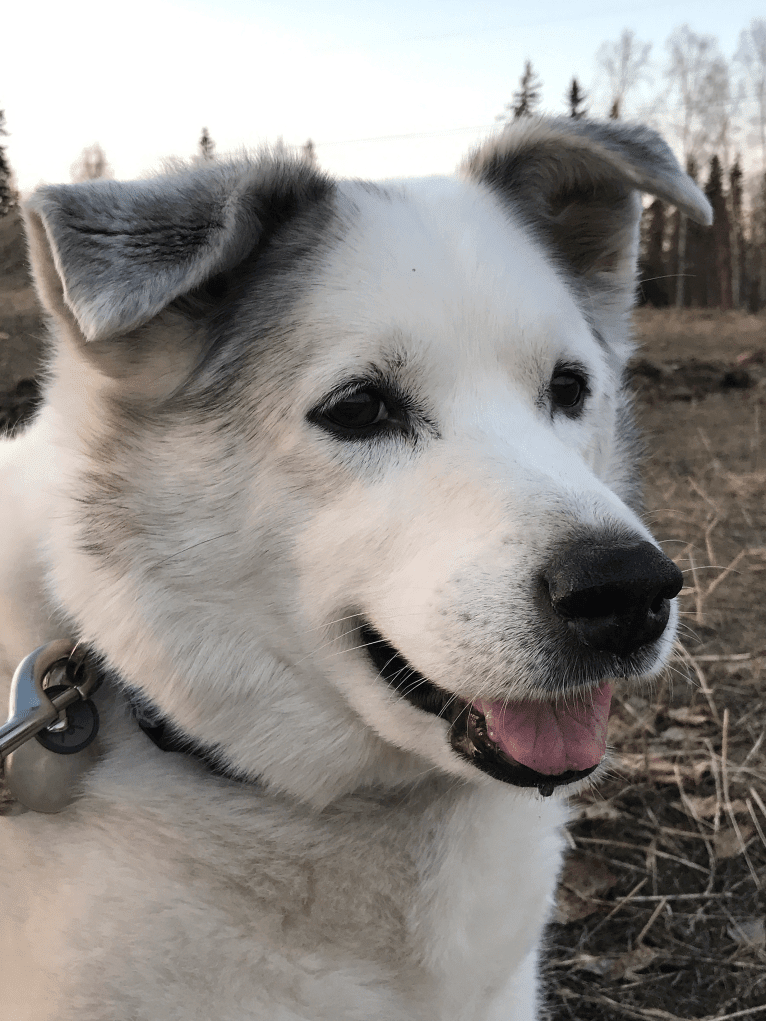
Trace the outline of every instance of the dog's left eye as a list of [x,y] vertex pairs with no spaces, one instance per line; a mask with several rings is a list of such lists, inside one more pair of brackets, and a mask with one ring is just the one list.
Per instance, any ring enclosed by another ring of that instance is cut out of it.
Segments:
[[386,404],[380,395],[371,390],[360,390],[340,400],[322,413],[321,418],[324,422],[350,436],[359,436],[372,431],[390,417]]
[[566,409],[575,409],[582,403],[587,391],[587,383],[583,377],[575,373],[561,371],[554,374],[549,385],[552,401],[558,407]]

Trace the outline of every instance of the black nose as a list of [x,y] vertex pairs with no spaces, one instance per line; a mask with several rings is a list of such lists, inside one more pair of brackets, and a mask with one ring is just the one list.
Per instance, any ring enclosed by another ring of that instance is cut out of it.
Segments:
[[586,647],[624,656],[659,638],[665,629],[669,618],[670,600],[677,595],[683,584],[682,574],[672,561],[648,541],[598,541],[581,539],[560,552],[543,573],[543,579],[553,608]]

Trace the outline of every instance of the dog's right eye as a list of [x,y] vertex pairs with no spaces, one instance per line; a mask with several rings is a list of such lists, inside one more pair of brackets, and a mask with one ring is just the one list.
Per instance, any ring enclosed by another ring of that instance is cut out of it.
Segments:
[[371,390],[360,390],[343,398],[322,412],[317,419],[319,423],[330,427],[333,431],[349,437],[361,437],[378,431],[378,427],[389,419],[389,413],[386,404],[380,395]]

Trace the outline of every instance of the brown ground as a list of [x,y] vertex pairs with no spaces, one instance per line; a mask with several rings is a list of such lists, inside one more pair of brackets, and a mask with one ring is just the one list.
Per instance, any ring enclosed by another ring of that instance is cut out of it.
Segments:
[[687,575],[681,598],[682,636],[673,667],[651,693],[619,692],[609,731],[616,750],[614,776],[576,805],[579,817],[571,829],[573,852],[562,883],[558,924],[552,926],[550,976],[555,1021],[766,1017],[766,747],[766,439],[766,318],[721,313],[638,310],[635,321],[642,349],[636,361],[639,418],[648,444],[645,472],[648,518],[656,535]]
[[[766,1018],[766,598],[766,327],[766,318],[732,314],[640,310],[635,316],[643,350],[635,363],[639,415],[650,449],[645,470],[648,516],[654,531],[687,575],[682,597],[683,633],[673,667],[651,692],[618,692],[610,725],[615,754],[613,776],[575,804],[577,818],[571,828],[572,853],[561,884],[558,922],[551,927],[548,971],[552,1021],[589,1021]],[[0,428],[13,424],[33,407],[36,388],[28,381],[38,371],[41,325],[26,278],[17,222],[0,218]]]

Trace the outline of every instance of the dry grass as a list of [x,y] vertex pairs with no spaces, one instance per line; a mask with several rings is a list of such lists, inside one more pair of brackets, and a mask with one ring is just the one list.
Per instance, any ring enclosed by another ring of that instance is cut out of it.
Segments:
[[[681,596],[682,634],[672,666],[651,692],[627,688],[617,694],[609,735],[616,750],[613,777],[578,801],[571,836],[573,851],[562,881],[558,921],[552,928],[549,972],[553,1018],[583,1021],[766,1018],[766,500],[766,440],[762,437],[766,384],[756,356],[747,390],[721,390],[715,381],[706,395],[698,398],[643,381],[639,411],[651,448],[646,469],[649,521],[687,577]],[[766,320],[733,314],[641,312],[636,316],[646,357],[667,372],[695,371],[694,358],[732,366],[740,355],[766,347]]]

